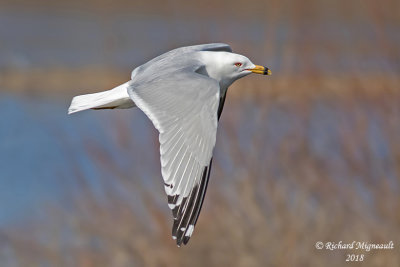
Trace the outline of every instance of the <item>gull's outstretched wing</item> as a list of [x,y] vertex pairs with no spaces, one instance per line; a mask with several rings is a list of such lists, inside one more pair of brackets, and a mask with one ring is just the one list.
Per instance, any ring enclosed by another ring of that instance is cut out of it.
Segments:
[[221,43],[212,43],[210,44],[206,44],[190,46],[181,48],[182,49],[184,49],[192,51],[219,51],[232,52],[232,51],[231,47],[227,44]]
[[159,137],[162,173],[165,185],[165,190],[168,196],[168,205],[172,210],[174,221],[172,232],[173,237],[179,246],[187,243],[191,236],[201,208],[206,190],[211,164],[212,153],[216,141],[217,117],[220,89],[217,81],[206,76],[196,73],[196,69],[188,68],[157,77],[152,80],[141,85],[133,82],[128,90],[129,95],[138,107],[148,116],[160,133]]
[[150,69],[155,69],[159,68],[159,63],[165,64],[165,61],[169,59],[174,59],[176,60],[184,54],[196,52],[201,51],[219,51],[232,52],[231,48],[228,44],[220,43],[213,43],[209,44],[196,45],[183,47],[174,49],[156,57],[144,64],[136,68],[132,73],[131,77],[134,79],[138,74],[143,73],[148,73]]

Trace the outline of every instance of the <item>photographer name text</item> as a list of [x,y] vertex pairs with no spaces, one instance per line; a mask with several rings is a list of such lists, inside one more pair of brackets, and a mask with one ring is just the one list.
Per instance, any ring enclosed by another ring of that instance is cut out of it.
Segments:
[[394,245],[393,241],[389,241],[388,243],[372,243],[368,242],[354,241],[350,243],[346,243],[342,241],[336,242],[322,242],[318,241],[315,245],[317,249],[336,250],[360,250],[368,252],[372,250],[389,250],[394,249]]

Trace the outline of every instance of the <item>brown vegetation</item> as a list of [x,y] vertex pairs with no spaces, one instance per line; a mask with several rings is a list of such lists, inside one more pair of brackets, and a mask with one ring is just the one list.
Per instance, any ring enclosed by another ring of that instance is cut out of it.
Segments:
[[[339,266],[345,264],[346,253],[365,254],[364,266],[396,266],[400,264],[398,249],[400,217],[399,180],[400,164],[399,91],[391,90],[392,84],[376,83],[377,89],[370,82],[367,89],[356,79],[342,83],[331,83],[331,89],[319,95],[303,93],[297,96],[292,90],[306,91],[312,80],[293,87],[274,91],[278,85],[271,81],[270,95],[266,96],[257,90],[264,90],[244,81],[231,91],[233,97],[240,88],[255,87],[254,92],[245,98],[230,97],[222,118],[213,172],[205,204],[193,237],[188,246],[178,249],[170,237],[171,218],[164,200],[160,177],[153,177],[151,189],[138,182],[139,174],[135,168],[121,169],[100,143],[88,146],[95,160],[104,167],[105,173],[116,173],[111,177],[102,178],[107,189],[106,200],[100,201],[92,195],[91,190],[81,178],[81,193],[74,201],[74,209],[68,212],[54,208],[50,210],[48,220],[3,233],[2,246],[12,252],[19,266],[39,266],[44,263],[54,266],[270,266]],[[315,250],[315,241],[345,242],[362,241],[381,243],[395,241],[395,250],[364,252]],[[113,125],[121,143],[128,146],[132,137],[118,119]],[[130,203],[112,187],[107,187],[111,183],[120,185],[140,199],[142,203]],[[371,125],[377,123],[382,135],[371,137]],[[383,153],[375,146],[374,141],[388,145]],[[247,139],[245,149],[241,143],[243,133]],[[280,127],[290,127],[287,131],[273,130]],[[133,149],[125,156],[133,155],[139,151]],[[156,161],[146,163],[156,166],[160,163]],[[313,138],[323,140],[315,145]],[[343,93],[346,87],[351,94]],[[281,117],[273,116],[281,112]]]

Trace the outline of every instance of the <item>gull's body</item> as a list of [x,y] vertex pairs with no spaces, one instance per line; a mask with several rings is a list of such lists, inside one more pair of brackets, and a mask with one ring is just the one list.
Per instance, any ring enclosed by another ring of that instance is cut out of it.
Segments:
[[137,106],[148,116],[159,133],[161,161],[161,170],[164,181],[165,191],[168,196],[168,206],[172,211],[174,219],[172,234],[178,245],[186,244],[192,235],[204,198],[210,173],[213,149],[215,145],[218,120],[221,114],[225,99],[227,89],[234,81],[251,73],[270,74],[267,68],[255,65],[248,59],[241,55],[233,53],[228,44],[206,44],[175,49],[159,56],[135,69],[132,73],[130,81],[108,91],[75,97],[69,109],[69,113],[90,109],[129,108]]

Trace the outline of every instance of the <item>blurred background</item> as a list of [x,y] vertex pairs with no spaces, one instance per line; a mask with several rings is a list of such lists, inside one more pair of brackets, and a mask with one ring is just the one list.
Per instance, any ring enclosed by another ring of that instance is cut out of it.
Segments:
[[[347,254],[365,254],[363,266],[400,266],[400,1],[394,0],[227,1],[160,1],[108,1],[0,0],[0,266],[331,266],[344,266]],[[151,123],[140,110],[89,111],[67,116],[67,109],[74,95],[110,89],[128,80],[133,68],[172,48],[210,42],[230,43],[234,51],[248,56],[254,63],[268,66],[274,75],[266,77],[251,76],[238,81],[230,88],[220,123],[211,178],[205,202],[194,234],[188,245],[178,249],[171,237],[172,218],[166,202],[160,170],[158,135]],[[315,249],[315,241],[350,242],[354,240],[378,243],[394,242],[395,250],[365,252],[344,250],[331,251]]]

